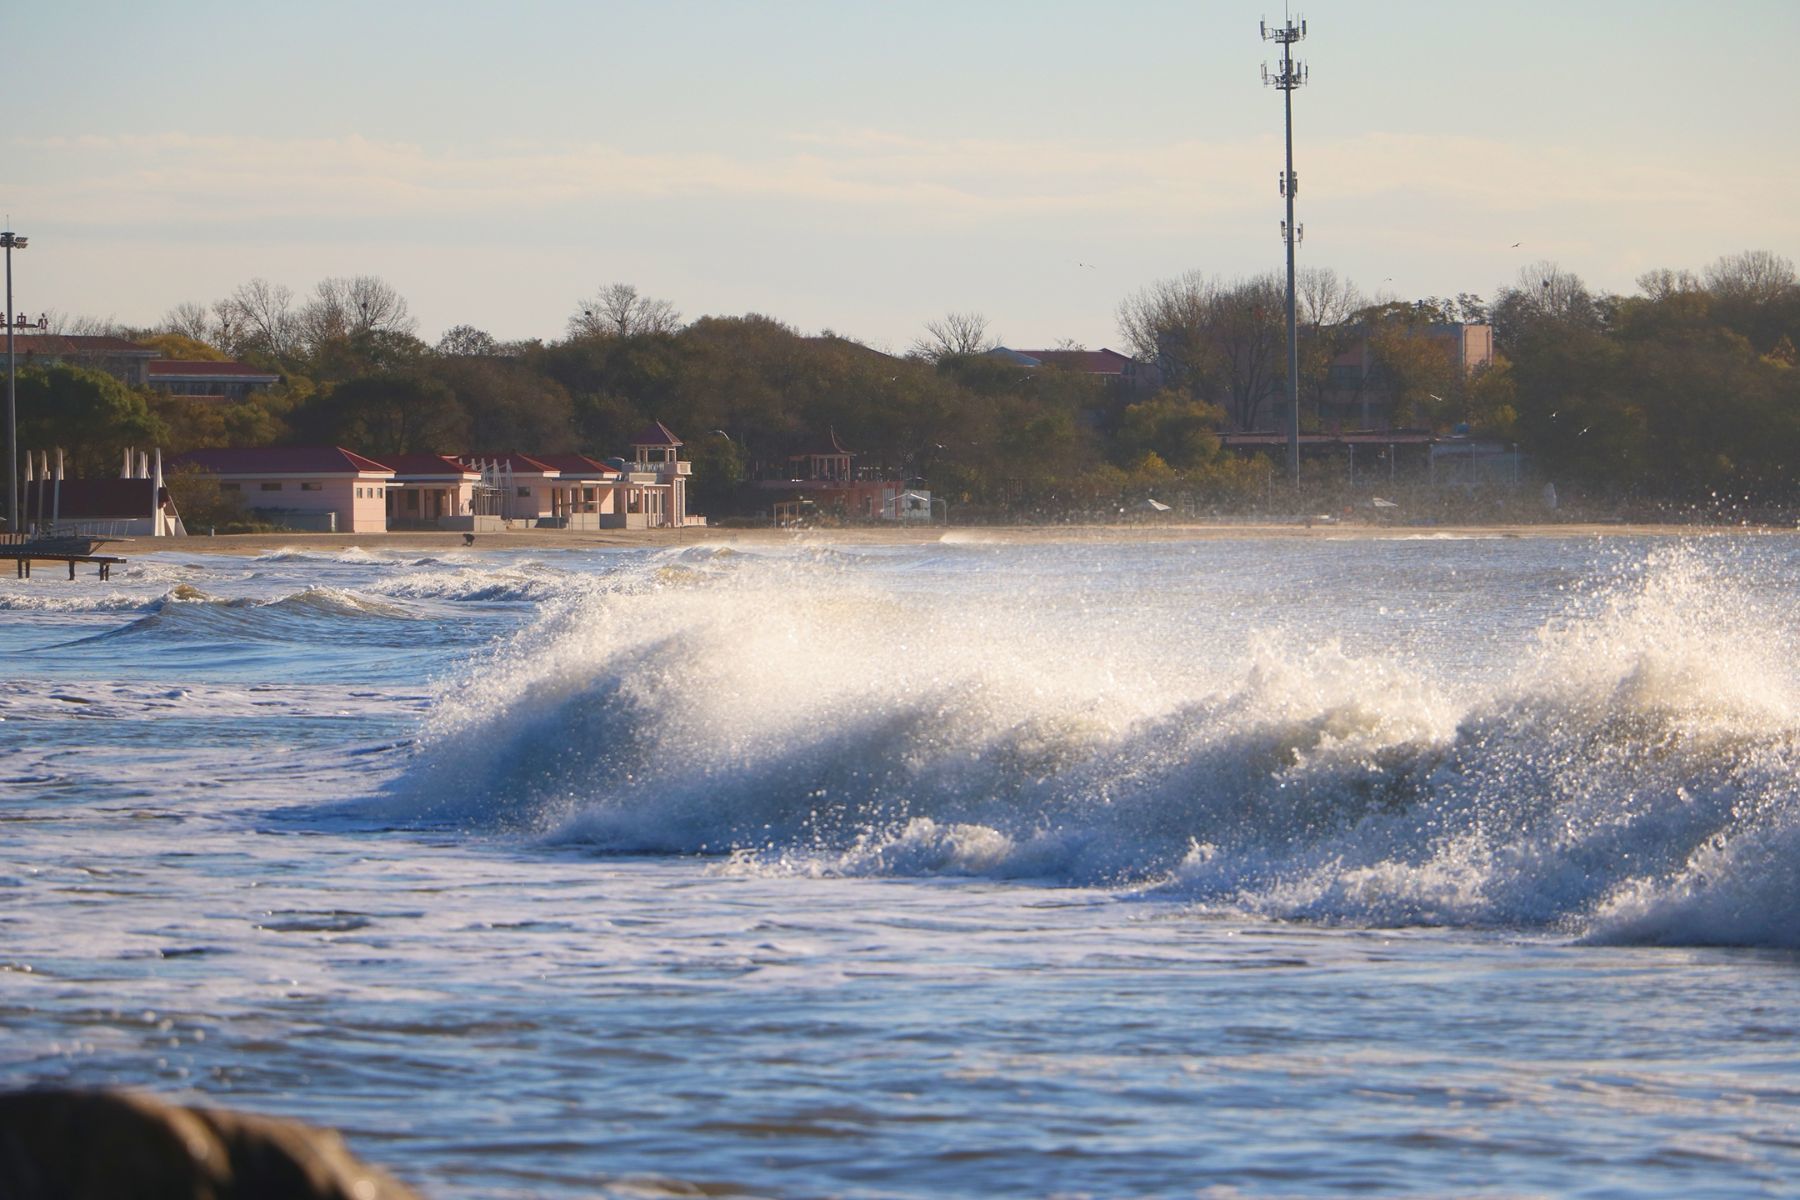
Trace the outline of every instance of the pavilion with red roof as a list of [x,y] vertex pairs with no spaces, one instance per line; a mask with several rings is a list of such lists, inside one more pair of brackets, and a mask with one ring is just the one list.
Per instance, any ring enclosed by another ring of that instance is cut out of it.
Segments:
[[387,491],[397,472],[388,466],[341,447],[259,447],[193,450],[171,459],[168,470],[197,469],[216,475],[222,492],[239,494],[246,509],[293,529],[346,533],[383,532],[387,529]]

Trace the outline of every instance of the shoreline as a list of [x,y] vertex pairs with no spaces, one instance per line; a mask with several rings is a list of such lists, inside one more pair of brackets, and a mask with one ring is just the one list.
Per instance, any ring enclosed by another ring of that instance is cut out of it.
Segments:
[[1270,523],[1222,523],[886,527],[868,526],[797,529],[696,527],[658,530],[574,531],[526,529],[479,535],[468,545],[460,532],[418,531],[350,534],[294,533],[232,534],[161,539],[137,538],[110,544],[108,552],[126,556],[158,552],[201,554],[254,555],[283,550],[316,551],[530,551],[675,547],[705,545],[790,546],[893,546],[947,544],[1032,544],[1287,539],[1334,540],[1381,540],[1479,538],[1709,537],[1795,534],[1800,531],[1787,527],[1624,523],[1402,525]]

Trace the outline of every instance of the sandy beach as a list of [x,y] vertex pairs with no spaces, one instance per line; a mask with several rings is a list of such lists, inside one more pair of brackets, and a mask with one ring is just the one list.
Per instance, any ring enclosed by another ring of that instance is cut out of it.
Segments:
[[[1354,523],[1231,523],[912,527],[865,526],[799,529],[697,527],[677,530],[617,531],[572,531],[525,529],[475,536],[472,549],[516,551],[699,545],[913,545],[943,542],[1033,544],[1287,538],[1336,539],[1505,538],[1587,538],[1633,536],[1689,537],[1758,534],[1793,534],[1795,530],[1766,526],[1599,523],[1389,526]],[[446,551],[465,548],[464,534],[452,532],[400,532],[352,534],[277,533],[201,536],[164,540],[138,539],[109,547],[110,552],[126,555],[154,550],[251,555],[284,549],[332,551],[356,548],[372,551]]]

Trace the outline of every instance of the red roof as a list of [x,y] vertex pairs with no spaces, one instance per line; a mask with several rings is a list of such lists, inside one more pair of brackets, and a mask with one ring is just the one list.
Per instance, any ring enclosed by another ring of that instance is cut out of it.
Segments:
[[175,457],[170,465],[192,465],[220,475],[251,474],[351,474],[371,472],[387,475],[393,473],[389,467],[341,447],[259,447],[255,448],[227,448],[194,450]]
[[41,334],[15,335],[14,339],[16,352],[22,354],[43,354],[49,356],[78,355],[133,355],[151,358],[159,357],[161,352],[118,337],[83,335]]
[[475,476],[479,473],[448,456],[432,454],[416,453],[411,454],[384,455],[380,460],[400,478],[435,478]]
[[611,477],[619,475],[618,470],[584,455],[572,454],[538,455],[536,459],[555,468],[566,476]]
[[147,373],[151,378],[170,377],[182,378],[189,377],[229,377],[276,382],[280,376],[243,363],[234,361],[223,362],[195,360],[175,360],[159,359],[147,363]]
[[1035,359],[1042,365],[1083,373],[1109,375],[1123,375],[1134,363],[1134,359],[1106,348],[1095,351],[1081,350],[1012,350],[1011,353]]
[[555,477],[560,474],[557,468],[542,459],[515,452],[486,452],[482,453],[467,453],[453,456],[459,461],[479,471],[481,464],[496,462],[506,466],[515,474],[542,474]]
[[629,444],[635,448],[640,446],[659,447],[682,447],[685,443],[675,435],[660,421],[656,421],[639,433]]

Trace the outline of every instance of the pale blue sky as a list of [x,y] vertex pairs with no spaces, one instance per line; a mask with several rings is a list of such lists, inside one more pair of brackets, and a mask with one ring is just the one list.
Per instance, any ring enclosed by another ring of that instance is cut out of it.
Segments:
[[[1280,267],[1280,96],[1260,84],[1257,20],[1281,9],[1230,0],[1136,3],[517,3],[66,3],[9,15],[9,127],[0,137],[0,206],[33,244],[15,263],[17,306],[151,323],[180,300],[210,301],[259,274],[303,292],[323,275],[378,273],[407,295],[427,339],[462,321],[505,337],[558,336],[579,298],[614,280],[669,299],[686,315],[756,311],[899,349],[946,310],[981,311],[1010,345],[1117,344],[1117,303],[1145,283],[1194,267],[1232,277]],[[1494,291],[1527,263],[1550,258],[1602,288],[1625,290],[1650,267],[1701,267],[1719,255],[1754,248],[1800,257],[1799,81],[1787,60],[1800,40],[1800,3],[1458,3],[1325,1],[1305,7],[1310,85],[1295,95],[1303,259],[1393,296]]]

